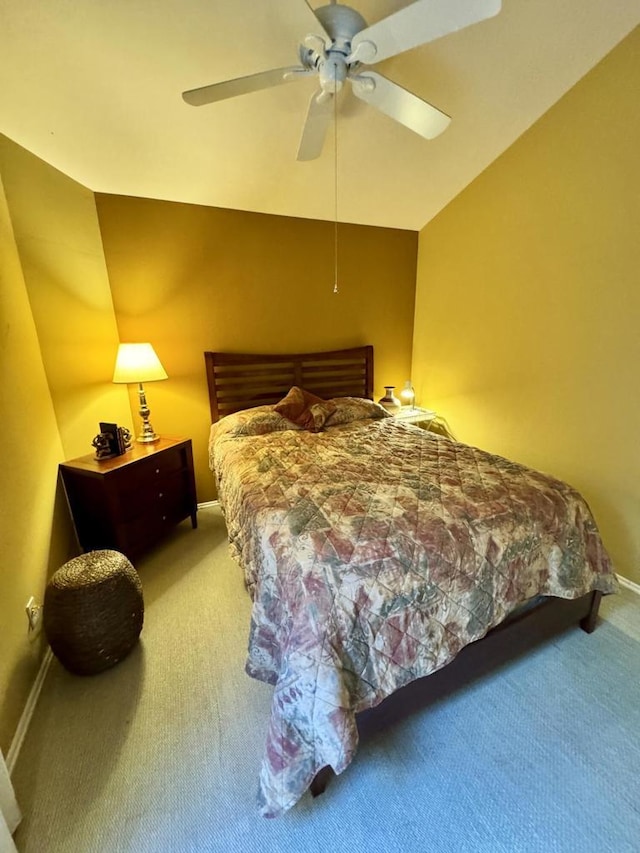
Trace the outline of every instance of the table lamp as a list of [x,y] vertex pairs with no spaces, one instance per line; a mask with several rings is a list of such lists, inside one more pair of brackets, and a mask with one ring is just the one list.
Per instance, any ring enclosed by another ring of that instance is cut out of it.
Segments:
[[400,397],[403,405],[407,406],[409,408],[415,408],[415,391],[412,385],[411,380],[407,380],[404,387],[400,393]]
[[140,407],[139,412],[142,419],[142,429],[136,441],[143,443],[150,443],[158,441],[160,436],[155,433],[149,419],[150,411],[147,405],[143,382],[168,379],[168,376],[150,343],[125,343],[119,345],[113,379],[114,383],[138,384],[138,390]]

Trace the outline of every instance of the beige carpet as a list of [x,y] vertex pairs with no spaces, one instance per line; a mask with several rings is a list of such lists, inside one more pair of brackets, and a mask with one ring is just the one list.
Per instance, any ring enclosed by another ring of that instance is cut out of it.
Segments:
[[[186,521],[157,551],[137,564],[144,588],[145,622],[140,644],[124,662],[97,677],[81,678],[70,675],[54,659],[13,776],[24,819],[16,837],[20,853],[160,853],[166,851],[367,850],[372,842],[378,850],[518,851],[529,849],[517,840],[523,806],[507,787],[499,791],[498,810],[489,797],[468,791],[462,769],[448,805],[433,806],[450,788],[452,761],[487,768],[497,747],[474,757],[463,726],[464,758],[445,752],[459,725],[485,726],[484,740],[516,728],[531,708],[523,687],[531,679],[531,696],[546,696],[535,680],[548,677],[575,652],[580,667],[594,667],[594,673],[581,681],[590,690],[602,683],[603,697],[578,699],[588,716],[612,692],[600,678],[613,678],[609,664],[591,659],[608,654],[619,659],[640,640],[640,598],[628,592],[604,602],[603,611],[608,619],[591,638],[578,630],[504,672],[431,707],[386,738],[375,740],[317,802],[305,797],[294,810],[275,822],[257,816],[255,797],[272,690],[243,674],[250,610],[240,570],[228,555],[225,526],[218,508],[200,511],[197,531]],[[552,801],[541,827],[553,828],[556,850],[571,850],[577,836],[558,837],[571,812],[571,804]],[[599,824],[592,819],[594,850],[606,850],[611,818],[608,810]],[[558,774],[542,760],[537,773],[548,774],[551,787]],[[423,727],[427,732],[423,759],[415,750]],[[385,783],[384,815],[375,799],[380,783]],[[449,810],[457,809],[455,839],[450,837]],[[626,704],[620,718],[638,735]],[[549,706],[535,713],[556,714],[552,695]],[[509,719],[495,719],[504,706]],[[495,709],[479,717],[477,707]],[[603,709],[604,719],[611,719],[611,709]],[[606,651],[609,630],[612,652]],[[559,684],[566,676],[558,669]]]
[[[198,513],[198,528],[194,531],[187,520],[159,549],[136,564],[144,586],[145,620],[140,642],[125,661],[98,676],[80,678],[67,673],[54,658],[14,774],[14,784],[25,819],[16,836],[19,851],[45,853],[125,850],[128,832],[118,824],[129,822],[145,825],[152,851],[155,819],[169,811],[178,815],[191,786],[211,785],[207,797],[216,811],[216,788],[225,785],[225,776],[247,772],[245,809],[255,813],[256,783],[270,703],[270,688],[247,677],[243,668],[251,606],[237,565],[228,556],[226,530],[219,509],[206,509]],[[231,730],[222,728],[221,719],[235,719],[239,724]],[[202,766],[213,756],[216,766]]]

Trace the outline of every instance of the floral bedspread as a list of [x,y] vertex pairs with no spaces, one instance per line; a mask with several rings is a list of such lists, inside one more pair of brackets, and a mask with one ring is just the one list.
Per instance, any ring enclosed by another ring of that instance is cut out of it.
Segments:
[[232,552],[242,566],[253,604],[246,672],[275,687],[259,790],[261,813],[272,818],[296,804],[322,766],[329,765],[340,774],[353,759],[359,741],[354,714],[377,704],[404,685],[447,664],[466,645],[484,636],[519,604],[539,594],[575,599],[593,590],[616,592],[617,582],[588,506],[577,492],[564,483],[523,466],[388,418],[358,420],[313,433],[297,428],[265,427],[265,434],[244,434],[241,427],[255,415],[243,413],[229,416],[211,428],[210,457],[226,519]]

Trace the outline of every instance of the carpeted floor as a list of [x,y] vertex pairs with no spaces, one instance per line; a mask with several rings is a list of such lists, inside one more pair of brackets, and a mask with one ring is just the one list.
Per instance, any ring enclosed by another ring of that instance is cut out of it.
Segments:
[[73,677],[54,660],[13,776],[24,819],[15,839],[21,853],[162,853],[169,851],[356,853],[375,851],[478,853],[639,851],[640,842],[640,597],[627,591],[602,603],[603,621],[590,637],[575,627],[522,654],[510,649],[505,661],[471,679],[465,688],[433,690],[419,709],[400,707],[392,726],[382,733],[373,724],[365,728],[356,762],[315,802],[307,795],[291,812],[272,822],[257,816],[255,795],[272,689],[248,678],[243,669],[250,609],[239,569],[228,556],[224,524],[218,509],[201,510],[197,532],[184,523],[166,544],[137,565],[144,585],[146,612],[141,642],[127,659],[112,670],[90,678]]

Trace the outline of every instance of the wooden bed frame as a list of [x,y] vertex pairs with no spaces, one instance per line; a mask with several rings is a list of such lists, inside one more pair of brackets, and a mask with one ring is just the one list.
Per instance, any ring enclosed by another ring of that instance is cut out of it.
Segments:
[[[325,398],[344,396],[373,398],[373,346],[365,346],[335,351],[300,354],[257,354],[204,352],[212,422],[239,410],[267,404],[276,404],[294,384]],[[441,670],[403,688],[386,699],[378,707],[358,714],[358,725],[376,726],[376,720],[387,720],[395,715],[394,708],[407,708],[407,697],[419,694],[423,682],[428,684],[432,693],[444,683],[448,692],[466,683],[480,671],[488,671],[536,644],[577,623],[587,633],[593,632],[596,626],[602,593],[596,591],[574,600],[546,597],[537,605],[516,613],[492,630],[483,638],[463,649],[456,658]],[[321,794],[334,774],[330,767],[325,767],[317,774],[310,787],[313,797]]]
[[276,355],[204,352],[209,394],[212,423],[233,412],[262,405],[278,403],[294,384],[323,398],[352,396],[373,399],[373,346],[364,346],[328,352]]

